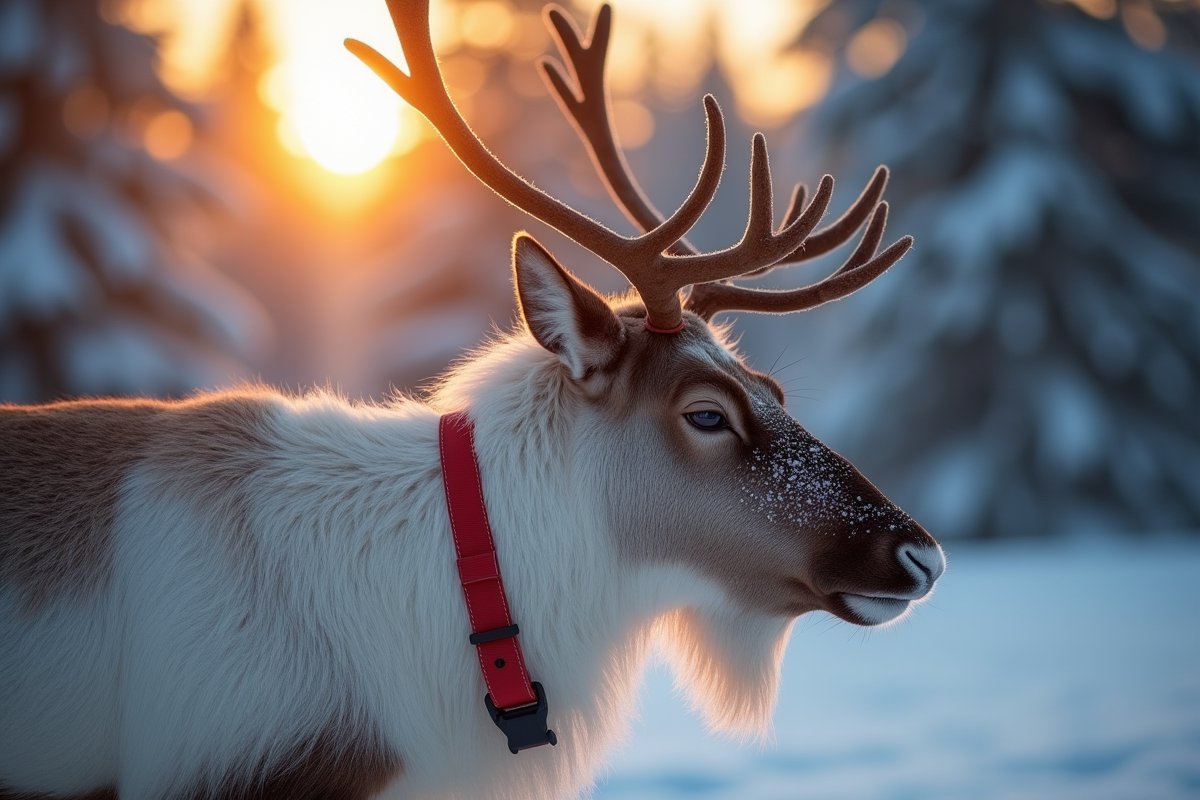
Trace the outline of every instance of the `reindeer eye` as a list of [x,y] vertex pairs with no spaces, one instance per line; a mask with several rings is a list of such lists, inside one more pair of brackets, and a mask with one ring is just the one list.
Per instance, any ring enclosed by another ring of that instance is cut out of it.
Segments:
[[727,428],[728,424],[724,416],[717,412],[709,410],[693,412],[684,415],[687,420],[695,427],[699,429],[712,431]]

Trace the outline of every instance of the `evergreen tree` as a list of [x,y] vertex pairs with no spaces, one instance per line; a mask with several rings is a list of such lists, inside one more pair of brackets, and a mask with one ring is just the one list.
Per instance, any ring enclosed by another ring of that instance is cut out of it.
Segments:
[[256,345],[263,329],[257,306],[245,293],[188,253],[179,229],[180,215],[200,212],[214,201],[213,192],[168,161],[187,143],[196,115],[155,77],[156,40],[100,18],[100,3],[77,0],[0,0],[0,400],[33,401],[80,394],[173,394],[226,380],[239,369],[237,358]]
[[887,73],[873,80],[844,73],[811,119],[805,145],[816,148],[827,171],[859,182],[878,162],[891,166],[892,232],[914,234],[917,246],[892,274],[839,311],[850,318],[848,359],[856,364],[854,386],[839,388],[837,437],[846,453],[940,536],[1200,528],[1200,212],[1200,69],[1195,50],[1200,13],[1190,4],[1121,3],[1109,20],[1089,16],[1073,5],[1022,0],[929,0],[919,5],[871,0],[834,0],[809,27],[800,44],[844,53],[865,27],[907,29],[908,47]]

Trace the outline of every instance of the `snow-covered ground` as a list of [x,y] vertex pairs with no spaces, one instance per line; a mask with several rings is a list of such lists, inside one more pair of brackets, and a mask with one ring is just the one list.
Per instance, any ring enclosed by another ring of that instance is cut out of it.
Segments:
[[773,736],[766,745],[740,744],[708,733],[672,689],[670,675],[660,667],[650,673],[632,743],[615,755],[594,796],[600,800],[689,797],[765,800],[771,798],[937,799],[942,798],[1026,798],[1144,800],[1200,796],[1200,541],[1096,543],[1064,543],[947,547],[950,566],[933,599],[908,619],[889,629],[868,631],[815,615],[798,623],[787,653]]

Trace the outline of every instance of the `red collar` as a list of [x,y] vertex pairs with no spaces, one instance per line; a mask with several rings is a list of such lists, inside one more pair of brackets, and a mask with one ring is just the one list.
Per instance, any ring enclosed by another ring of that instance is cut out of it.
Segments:
[[471,628],[470,643],[475,645],[487,692],[485,703],[493,720],[507,736],[510,751],[515,754],[520,750],[557,742],[556,735],[546,726],[547,706],[542,684],[530,680],[517,636],[520,631],[512,619],[501,577],[493,539],[487,516],[478,464],[473,445],[473,424],[465,411],[441,416],[439,423],[439,444],[444,486],[457,559],[457,565]]

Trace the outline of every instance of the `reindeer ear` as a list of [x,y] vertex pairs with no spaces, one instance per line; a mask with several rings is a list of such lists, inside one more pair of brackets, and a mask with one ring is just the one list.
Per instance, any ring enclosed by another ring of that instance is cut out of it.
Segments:
[[606,301],[596,292],[570,274],[539,244],[529,235],[520,233],[513,240],[513,265],[518,302],[523,319],[535,339],[544,347],[557,355],[568,368],[573,378],[581,379],[594,369],[606,366],[617,356],[625,336],[624,328]]

